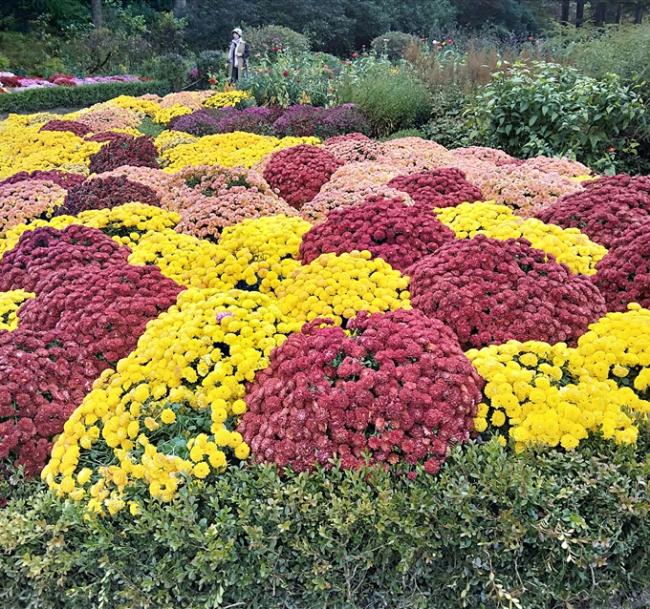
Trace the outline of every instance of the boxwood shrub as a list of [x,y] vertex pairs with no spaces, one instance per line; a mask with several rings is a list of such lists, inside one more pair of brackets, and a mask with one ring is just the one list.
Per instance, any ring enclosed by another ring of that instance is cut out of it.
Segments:
[[63,86],[31,89],[24,91],[0,95],[0,113],[26,113],[40,111],[60,107],[84,107],[111,99],[120,95],[128,95],[137,96],[149,93],[154,93],[163,95],[169,92],[169,86],[165,83],[158,81],[140,81],[130,82],[103,83],[70,87]]
[[189,485],[171,505],[148,502],[137,518],[124,513],[115,518],[85,521],[76,504],[61,503],[36,484],[0,511],[0,596],[2,607],[27,608],[197,609],[201,608],[290,609],[481,609],[504,608],[539,609],[612,607],[614,602],[627,601],[648,585],[650,536],[648,481],[650,463],[640,449],[588,450],[566,454],[554,452],[516,457],[492,443],[455,449],[437,477],[419,473],[415,479],[377,469],[350,472],[337,469],[297,475],[263,467],[232,468],[212,482]]

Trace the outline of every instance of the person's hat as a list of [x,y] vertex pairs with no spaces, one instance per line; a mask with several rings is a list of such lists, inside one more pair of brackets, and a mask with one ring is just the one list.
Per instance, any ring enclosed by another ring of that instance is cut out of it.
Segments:
[[232,31],[233,34],[236,33],[241,37],[242,35],[242,29],[240,28],[234,28]]

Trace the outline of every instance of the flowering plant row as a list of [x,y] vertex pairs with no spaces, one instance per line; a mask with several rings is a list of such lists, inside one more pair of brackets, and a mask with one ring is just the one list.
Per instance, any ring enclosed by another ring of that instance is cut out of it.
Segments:
[[[344,467],[403,464],[409,476],[439,470],[451,445],[493,435],[515,451],[545,448],[575,450],[587,439],[633,445],[646,430],[650,404],[650,252],[646,246],[648,182],[644,177],[584,178],[584,168],[569,161],[540,158],[524,163],[491,149],[450,150],[414,137],[380,143],[357,133],[324,141],[243,133],[196,135],[168,129],[153,139],[136,130],[144,117],[190,116],[212,98],[199,92],[157,97],[123,98],[56,119],[48,115],[10,116],[0,127],[18,145],[17,152],[0,141],[0,371],[0,459],[43,478],[57,495],[83,502],[90,514],[139,513],[144,494],[170,502],[187,479],[205,480],[247,460],[304,470],[338,461]],[[210,103],[244,103],[225,93]]]

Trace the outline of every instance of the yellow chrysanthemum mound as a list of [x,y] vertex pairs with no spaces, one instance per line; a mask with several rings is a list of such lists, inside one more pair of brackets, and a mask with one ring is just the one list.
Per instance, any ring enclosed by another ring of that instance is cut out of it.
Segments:
[[150,232],[142,236],[137,243],[131,244],[132,253],[128,259],[131,264],[142,265],[157,265],[165,276],[184,286],[199,288],[224,288],[223,283],[216,268],[216,262],[221,254],[216,244],[188,235],[178,233],[171,229],[165,229],[157,232]]
[[152,100],[144,98],[124,95],[121,95],[106,102],[109,105],[117,106],[124,109],[135,111],[150,117],[154,117],[160,109],[159,104]]
[[302,237],[311,227],[310,223],[298,217],[288,217],[284,215],[278,215],[246,220],[224,229],[218,245],[219,255],[216,262],[216,269],[226,289],[235,288],[246,290],[256,290],[266,293],[275,293],[282,281],[300,267],[300,263],[297,259]]
[[557,261],[564,264],[575,274],[592,275],[596,273],[596,264],[608,253],[606,248],[590,240],[587,236],[575,228],[564,229],[558,226],[544,223],[534,218],[524,219],[516,215],[507,207],[489,202],[465,203],[455,207],[436,209],[436,216],[445,224],[450,227],[459,238],[473,237],[478,234],[483,234],[489,237],[502,240],[514,238],[523,238],[529,241],[533,247],[553,255]]
[[320,140],[314,137],[286,137],[279,139],[272,136],[264,136],[240,131],[228,133],[204,136],[189,143],[177,145],[160,152],[164,172],[173,173],[189,166],[210,165],[220,165],[224,167],[234,167],[238,166],[251,167],[268,155],[278,150],[302,144],[318,144]]
[[41,124],[29,126],[7,125],[5,120],[4,124],[0,122],[0,180],[22,171],[27,171],[59,169],[72,172],[88,174],[89,158],[101,148],[101,143],[86,141],[70,132],[56,131],[39,131]]
[[570,367],[574,375],[589,376],[599,381],[613,381],[619,386],[630,402],[630,407],[640,413],[650,413],[650,310],[642,308],[636,304],[629,304],[627,312],[614,312],[608,314],[590,326],[588,331],[578,340],[578,344],[571,354]]
[[106,209],[84,211],[77,215],[72,223],[78,223],[88,227],[100,229],[120,244],[132,247],[146,234],[150,232],[160,232],[174,227],[181,221],[178,213],[165,210],[155,206],[134,202]]
[[159,154],[163,154],[173,148],[182,144],[188,144],[197,141],[199,138],[188,133],[171,130],[164,130],[155,138],[154,143]]
[[572,375],[569,370],[569,362],[572,352],[564,343],[552,345],[536,341],[525,342],[509,341],[508,343],[468,351],[467,355],[485,382],[483,403],[479,405],[475,425],[477,432],[483,432],[489,427],[503,445],[511,438],[517,452],[529,446],[556,447],[572,450],[591,434],[598,433],[606,439],[620,444],[635,443],[639,431],[629,412],[631,405],[627,395],[621,391],[613,381],[599,381],[588,376],[580,377]]
[[249,451],[240,434],[234,431],[237,419],[247,409],[244,400],[246,382],[253,380],[255,372],[267,366],[272,349],[281,344],[296,326],[287,322],[270,298],[259,293],[190,289],[180,294],[177,304],[149,324],[135,351],[118,363],[116,371],[105,371],[92,390],[65,424],[63,433],[54,445],[51,459],[41,475],[58,495],[86,501],[89,512],[115,514],[134,500],[143,485],[153,497],[167,502],[173,498],[185,475],[201,479],[225,469],[229,459],[247,459]]
[[344,324],[361,311],[377,312],[394,310],[399,308],[410,309],[409,279],[380,258],[375,258],[367,251],[355,251],[339,255],[329,253],[321,255],[309,264],[296,269],[291,275],[280,284],[276,290],[281,311],[293,320],[303,323],[319,318],[329,318],[339,325]]
[[27,300],[35,297],[35,294],[21,289],[4,292],[0,292],[0,331],[10,331],[14,330],[18,327],[19,321],[17,313],[22,304]]
[[216,108],[231,107],[235,106],[243,101],[251,99],[250,93],[246,91],[236,90],[217,92],[202,103],[205,107]]
[[192,109],[181,104],[176,104],[164,108],[158,107],[152,118],[155,123],[166,125],[174,118],[192,113]]

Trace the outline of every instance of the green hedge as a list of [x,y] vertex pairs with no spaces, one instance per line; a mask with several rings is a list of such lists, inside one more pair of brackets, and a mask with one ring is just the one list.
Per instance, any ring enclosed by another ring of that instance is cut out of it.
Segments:
[[381,471],[342,472],[338,470],[280,477],[269,467],[233,468],[214,482],[184,489],[173,505],[148,504],[137,519],[127,515],[84,523],[77,506],[61,503],[39,488],[29,497],[17,498],[0,515],[0,597],[4,607],[27,608],[197,609],[201,608],[286,609],[482,609],[505,608],[537,609],[613,607],[614,599],[626,600],[649,585],[650,523],[647,485],[650,462],[621,449],[607,454],[555,453],[517,458],[492,443],[455,449],[440,473],[433,477],[420,473],[415,480]]
[[136,96],[150,93],[165,94],[169,92],[168,84],[158,81],[140,81],[138,82],[122,82],[85,85],[74,87],[61,86],[26,90],[27,91],[5,94],[0,96],[0,113],[21,113],[41,111],[59,107],[84,107],[111,99],[120,95],[131,95]]

